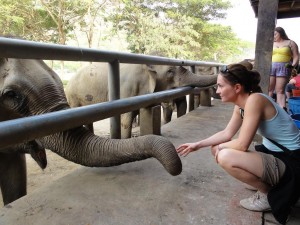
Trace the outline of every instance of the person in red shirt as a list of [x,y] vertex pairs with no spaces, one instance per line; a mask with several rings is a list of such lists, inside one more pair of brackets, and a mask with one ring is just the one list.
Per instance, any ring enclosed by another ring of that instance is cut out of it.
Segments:
[[291,78],[289,82],[286,86],[286,89],[285,90],[287,99],[289,99],[290,98],[293,91],[292,90],[296,89],[300,90],[300,74],[297,74],[297,70],[295,69],[293,69],[291,74]]

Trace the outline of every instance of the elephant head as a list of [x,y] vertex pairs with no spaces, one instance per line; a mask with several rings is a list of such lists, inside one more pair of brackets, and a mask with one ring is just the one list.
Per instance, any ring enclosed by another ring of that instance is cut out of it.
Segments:
[[[173,175],[177,175],[181,173],[182,167],[181,162],[172,143],[164,137],[153,135],[148,135],[130,139],[123,139],[119,140],[103,138],[97,136],[82,126],[58,133],[53,134],[40,139],[39,140],[44,147],[56,153],[66,159],[85,166],[94,167],[108,167],[153,157],[160,161],[167,171]],[[0,59],[0,121],[46,113],[70,108],[66,99],[63,88],[63,84],[57,74],[52,70],[41,60],[15,59]],[[6,152],[0,154],[0,163],[12,164],[9,162],[3,158],[9,157],[14,159],[18,158],[18,164],[24,163],[24,157],[21,157],[12,150],[11,154]],[[9,173],[12,173],[11,177],[16,173],[24,173],[24,165],[17,170],[13,168],[4,179],[9,179]],[[0,172],[1,180],[1,190],[3,187],[3,178]],[[16,185],[20,185],[20,182],[24,185],[20,180]],[[8,183],[12,181],[4,181],[4,183]],[[10,201],[16,200],[11,197]],[[5,204],[9,203],[8,200]],[[4,168],[2,164],[1,168]]]
[[[152,65],[148,66],[150,72],[155,74],[156,81],[155,82],[155,91],[161,91],[178,87],[186,86],[203,87],[212,85],[216,83],[217,79],[217,75],[203,75],[199,76],[191,72],[186,68],[181,66],[170,66]],[[164,121],[170,123],[173,110],[175,103],[177,110],[177,118],[185,114],[187,109],[187,104],[185,96],[184,96],[173,100],[175,101],[167,102],[162,104],[163,110]]]
[[155,65],[149,65],[148,67],[150,72],[157,74],[154,76],[156,80],[155,85],[155,90],[153,91],[161,91],[179,87],[188,86],[200,87],[204,87],[216,84],[217,79],[217,75],[201,75],[201,76],[193,73],[186,68],[182,66],[175,66]]

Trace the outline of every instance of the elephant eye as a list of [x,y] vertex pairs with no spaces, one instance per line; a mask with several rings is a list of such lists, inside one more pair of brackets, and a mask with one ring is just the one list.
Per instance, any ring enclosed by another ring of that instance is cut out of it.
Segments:
[[14,90],[10,89],[7,89],[3,91],[1,100],[2,104],[3,104],[10,108],[14,108],[20,106],[22,102],[22,97],[19,93]]
[[174,69],[172,68],[167,71],[167,75],[170,76],[174,74]]
[[0,99],[0,104],[7,109],[12,110],[13,110],[14,113],[18,113],[20,115],[25,116],[30,115],[28,108],[28,102],[26,99],[26,97],[19,92],[14,89],[8,88],[10,89],[5,89],[2,93],[2,95]]
[[18,99],[21,97],[13,90],[6,90],[3,92],[3,96],[7,98],[13,98]]

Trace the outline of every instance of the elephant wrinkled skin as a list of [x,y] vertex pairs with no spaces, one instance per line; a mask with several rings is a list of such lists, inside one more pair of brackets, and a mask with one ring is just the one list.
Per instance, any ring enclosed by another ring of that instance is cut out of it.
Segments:
[[[154,135],[147,135],[135,138],[118,140],[103,138],[95,135],[84,127],[82,126],[44,137],[31,142],[28,148],[27,143],[0,149],[0,181],[1,189],[5,205],[25,195],[26,193],[26,164],[24,153],[28,152],[34,156],[42,152],[44,148],[49,149],[68,160],[85,166],[94,167],[109,167],[154,157],[161,163],[170,174],[177,175],[181,173],[182,169],[181,161],[177,154],[174,146],[170,141],[163,137]],[[70,108],[65,95],[62,82],[56,73],[52,70],[41,60],[35,60],[6,58],[0,60],[0,121],[2,121],[46,113]],[[37,157],[37,161],[41,167],[45,165],[45,158],[41,158]]]
[[[185,68],[180,66],[156,65],[128,64],[120,64],[120,98],[124,98],[152,93],[166,90],[178,87],[187,86],[203,87],[212,85],[216,83],[217,77],[216,75],[201,75],[201,76],[194,74]],[[92,63],[81,68],[70,80],[66,88],[66,95],[71,107],[76,107],[108,101],[108,63]],[[122,114],[121,119],[121,138],[127,138],[131,137],[132,122],[138,111]],[[177,113],[182,116],[186,111],[186,103],[185,99],[179,98],[175,101],[177,108]],[[168,107],[168,102],[165,106]]]

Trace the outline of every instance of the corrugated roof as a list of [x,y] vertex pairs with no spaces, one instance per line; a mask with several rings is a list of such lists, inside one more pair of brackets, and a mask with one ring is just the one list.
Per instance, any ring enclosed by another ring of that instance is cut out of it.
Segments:
[[[279,0],[278,7],[278,11],[277,18],[280,19],[289,18],[300,17],[300,0]],[[251,5],[254,11],[256,18],[258,15],[258,8],[259,0],[250,0]]]

